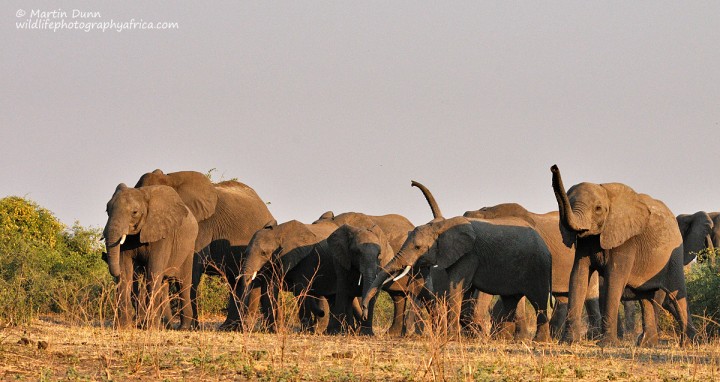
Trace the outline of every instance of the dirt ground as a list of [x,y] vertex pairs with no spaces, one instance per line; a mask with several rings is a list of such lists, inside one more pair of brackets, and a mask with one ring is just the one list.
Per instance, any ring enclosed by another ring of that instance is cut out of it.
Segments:
[[508,342],[473,338],[451,341],[435,336],[407,338],[311,335],[286,332],[273,334],[216,332],[214,323],[208,323],[204,330],[190,332],[168,331],[118,330],[85,325],[74,326],[56,319],[42,318],[22,327],[6,327],[0,330],[0,380],[54,381],[59,380],[102,381],[247,380],[290,381],[298,380],[341,381],[471,380],[488,381],[631,380],[635,381],[720,380],[720,346],[717,342],[689,347],[679,347],[673,339],[665,339],[660,346],[652,349],[636,348],[628,340],[623,348],[601,349],[591,342],[569,345]]

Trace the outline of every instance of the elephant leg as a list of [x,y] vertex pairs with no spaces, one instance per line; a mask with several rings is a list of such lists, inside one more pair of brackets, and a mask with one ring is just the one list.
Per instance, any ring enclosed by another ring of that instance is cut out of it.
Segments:
[[502,310],[499,314],[497,327],[497,337],[501,339],[508,340],[514,339],[515,325],[514,321],[516,308],[520,300],[520,296],[501,296]]
[[[549,293],[547,292],[550,288],[549,284],[544,292],[539,293],[534,290],[527,295],[526,298],[535,311],[536,321],[536,331],[533,340],[537,342],[547,342],[551,341],[550,326],[549,320],[547,316],[547,310]],[[520,299],[518,306],[518,311],[522,307],[524,316],[525,304],[525,299]],[[530,338],[529,331],[525,338]],[[526,323],[525,324],[527,327],[527,319],[525,318]]]
[[556,339],[562,338],[563,333],[563,329],[565,325],[567,318],[567,310],[568,306],[567,301],[568,299],[566,294],[559,293],[553,294],[554,300],[553,309],[552,314],[550,320],[550,326],[551,336]]
[[117,323],[119,327],[126,328],[132,326],[134,321],[133,318],[133,305],[132,301],[134,277],[134,268],[131,263],[129,267],[123,261],[123,269],[116,285],[118,302],[118,316]]
[[472,315],[473,317],[473,321],[478,327],[480,332],[487,336],[491,335],[492,321],[490,315],[490,306],[492,302],[493,295],[482,292],[478,292],[475,303]]
[[587,338],[594,340],[600,340],[602,333],[602,316],[600,306],[600,300],[598,296],[594,298],[586,299],[585,304],[585,308],[587,315],[588,319],[588,323]]
[[[526,305],[526,298],[524,297],[519,300],[515,310],[515,338],[520,340],[531,339],[531,334],[527,318]],[[546,318],[544,322],[548,322]],[[549,337],[549,331],[548,334]]]
[[[151,270],[146,273],[146,288],[149,300],[148,307],[148,313],[145,327],[155,329],[157,329],[161,327],[160,323],[161,313],[164,308],[164,304],[168,302],[167,288],[161,284],[166,283],[163,279],[163,274],[160,272],[155,272]],[[166,295],[162,295],[164,291]]]
[[643,320],[643,332],[637,337],[637,346],[650,347],[658,344],[658,340],[657,323],[655,319],[655,310],[653,301],[647,297],[640,300]]
[[[635,301],[629,300],[623,302],[624,312],[623,324],[620,326],[625,330],[623,331],[633,337],[636,335],[637,331],[635,318],[637,309],[637,305]],[[657,322],[659,305],[653,304],[653,310],[652,312],[655,316],[655,322]],[[645,315],[644,311],[642,314]]]
[[[160,284],[160,288],[157,293],[162,296],[163,302],[160,308],[159,306],[160,321],[163,327],[169,330],[172,326],[173,317],[172,310],[172,305],[174,298],[171,287],[170,286],[171,282],[167,281]],[[180,291],[179,287],[175,287]],[[174,281],[173,284],[177,284]]]
[[617,333],[618,315],[620,302],[627,283],[628,278],[632,268],[631,255],[616,250],[612,255],[614,261],[609,261],[606,267],[604,288],[605,301],[603,323],[603,337],[598,343],[599,346],[603,347],[620,345]]
[[180,326],[177,328],[186,330],[198,327],[198,324],[195,315],[197,311],[196,300],[192,295],[192,268],[193,264],[192,261],[187,261],[180,273],[187,276],[178,280],[179,291],[181,304],[182,304],[181,309]]
[[567,329],[563,338],[564,342],[572,343],[580,340],[582,336],[583,324],[582,316],[583,310],[583,304],[586,298],[590,276],[590,257],[586,255],[582,256],[580,253],[576,253],[575,263],[572,270],[570,278],[570,287],[568,300]]
[[406,308],[407,301],[406,303],[407,296],[403,293],[391,293],[390,295],[393,302],[393,318],[392,323],[390,327],[387,332],[388,335],[395,336],[401,336],[403,333],[404,319]]
[[686,298],[677,298],[677,293],[668,293],[667,298],[670,302],[672,308],[670,311],[680,328],[681,334],[681,338],[680,343],[683,345],[689,341],[694,341],[696,336],[696,330],[690,319],[689,304],[688,306]]
[[314,333],[324,333],[327,329],[329,323],[330,317],[330,303],[328,298],[322,296],[318,296],[315,306],[321,312],[315,315],[314,325],[312,329]]
[[349,286],[342,282],[348,279],[346,274],[342,274],[336,268],[337,276],[337,282],[335,298],[335,303],[331,305],[331,312],[327,329],[327,334],[338,334],[344,331],[347,327],[351,318],[349,314],[352,308],[352,301],[354,298],[348,294]]

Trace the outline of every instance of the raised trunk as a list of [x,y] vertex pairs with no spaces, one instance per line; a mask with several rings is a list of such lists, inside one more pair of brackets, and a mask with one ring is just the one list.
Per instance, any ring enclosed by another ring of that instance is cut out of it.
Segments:
[[411,185],[420,189],[429,204],[435,219],[439,219],[444,218],[440,210],[434,197],[428,189],[423,185],[415,181],[411,181]]
[[551,170],[553,175],[552,180],[552,185],[558,204],[560,219],[567,227],[576,232],[581,231],[573,213],[572,208],[565,190],[561,177],[559,169],[556,165],[552,165]]

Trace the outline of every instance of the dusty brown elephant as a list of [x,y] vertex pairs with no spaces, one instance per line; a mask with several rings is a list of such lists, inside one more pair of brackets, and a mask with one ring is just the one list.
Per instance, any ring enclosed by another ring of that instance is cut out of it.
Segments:
[[[199,230],[195,242],[195,263],[193,267],[193,284],[198,285],[202,274],[217,275],[226,279],[233,293],[228,294],[227,316],[220,329],[243,329],[239,306],[241,302],[239,298],[245,291],[237,288],[244,252],[253,234],[274,219],[267,206],[251,187],[236,181],[226,181],[214,184],[204,174],[193,171],[182,171],[165,174],[160,169],[144,174],[134,187],[153,185],[164,185],[173,187],[198,221]],[[252,305],[248,310],[252,312],[256,311],[261,295],[261,289],[250,291]],[[269,304],[266,294],[262,304],[267,311]],[[197,293],[194,288],[192,293],[194,297]],[[197,319],[197,311],[193,315]]]
[[558,166],[551,167],[553,187],[559,207],[563,237],[567,246],[576,246],[575,258],[570,283],[568,325],[570,329],[566,341],[575,341],[580,338],[582,307],[590,273],[596,270],[606,279],[601,293],[607,297],[603,313],[603,337],[599,342],[599,346],[610,346],[619,344],[617,333],[617,318],[621,298],[640,300],[643,314],[643,332],[638,339],[638,345],[650,346],[658,342],[657,329],[653,307],[653,297],[660,288],[667,292],[679,313],[679,324],[687,338],[692,339],[695,334],[688,322],[685,282],[683,271],[683,256],[682,239],[675,217],[663,203],[620,183],[595,184],[591,183],[579,183],[565,192]]
[[[540,214],[530,212],[522,206],[516,203],[505,203],[490,207],[484,207],[477,210],[465,212],[463,216],[471,218],[490,219],[513,217],[522,219],[538,232],[545,242],[552,256],[552,293],[555,300],[550,325],[552,335],[556,338],[560,337],[566,321],[570,276],[574,260],[574,247],[568,247],[564,244],[559,225],[559,215],[557,211]],[[600,334],[600,313],[598,287],[598,278],[596,274],[590,279],[589,292],[584,303],[588,315],[590,336],[596,336]],[[488,299],[482,301],[487,305]]]
[[198,230],[197,221],[175,191],[168,186],[152,186],[136,188],[129,188],[124,184],[119,184],[107,206],[108,220],[103,232],[106,244],[108,265],[111,275],[117,279],[117,285],[120,315],[118,323],[122,326],[130,326],[133,322],[131,297],[136,271],[142,271],[145,276],[145,286],[148,298],[147,308],[148,314],[147,325],[151,327],[160,327],[161,314],[168,303],[168,288],[163,286],[166,278],[177,283],[181,302],[181,318],[179,329],[190,329],[195,323],[196,302],[190,291],[197,287],[192,285],[193,249]]

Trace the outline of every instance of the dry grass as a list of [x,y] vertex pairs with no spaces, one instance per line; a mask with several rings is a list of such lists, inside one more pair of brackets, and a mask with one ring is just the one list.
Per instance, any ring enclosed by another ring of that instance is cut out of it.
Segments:
[[331,336],[290,333],[272,334],[215,332],[214,328],[219,322],[206,322],[206,329],[192,332],[165,331],[120,330],[89,326],[74,326],[54,318],[45,317],[24,327],[5,327],[0,333],[0,379],[5,380],[204,380],[324,380],[328,381],[417,380],[637,380],[715,380],[720,378],[720,344],[716,343],[684,348],[677,347],[670,339],[655,349],[639,349],[627,343],[626,347],[603,350],[590,343],[567,345],[506,342],[464,338],[458,341],[448,341],[437,336],[427,336],[404,339],[383,337]]

